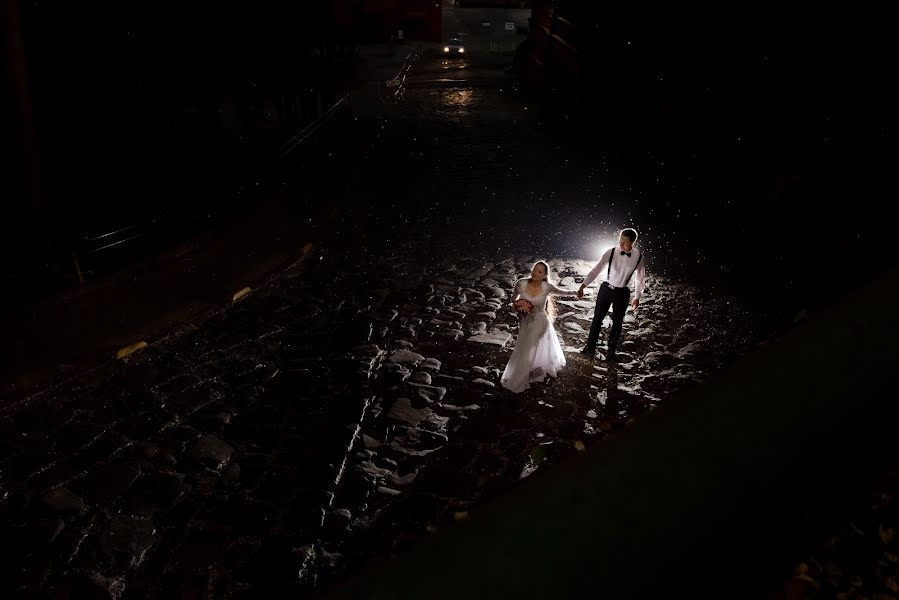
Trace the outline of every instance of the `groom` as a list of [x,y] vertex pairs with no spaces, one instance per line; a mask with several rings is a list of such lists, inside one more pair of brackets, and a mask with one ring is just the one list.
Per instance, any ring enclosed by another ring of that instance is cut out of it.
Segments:
[[605,273],[598,291],[594,316],[586,345],[580,352],[591,357],[595,354],[596,346],[603,319],[612,306],[612,325],[608,340],[607,361],[612,362],[616,361],[616,349],[621,334],[624,317],[631,296],[630,281],[635,278],[635,298],[630,302],[632,309],[636,311],[645,286],[645,263],[641,252],[633,247],[638,237],[635,229],[627,228],[621,232],[617,248],[612,248],[605,252],[584,280],[577,293],[578,300],[583,298],[584,289],[594,281],[600,273]]

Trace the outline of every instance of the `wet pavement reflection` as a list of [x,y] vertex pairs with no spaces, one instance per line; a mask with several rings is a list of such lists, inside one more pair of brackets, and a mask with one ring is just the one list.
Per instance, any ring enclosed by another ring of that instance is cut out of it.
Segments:
[[[344,255],[333,244],[315,267],[288,269],[265,287],[206,321],[185,325],[129,360],[109,365],[27,400],[0,418],[3,451],[0,469],[4,587],[74,598],[95,594],[124,598],[292,596],[311,592],[426,536],[538,470],[547,469],[610,435],[626,435],[626,425],[685,387],[695,386],[759,342],[763,333],[739,302],[655,269],[638,313],[627,316],[617,365],[588,360],[578,353],[593,317],[593,299],[559,298],[556,324],[569,363],[558,378],[517,395],[500,388],[499,378],[515,344],[518,319],[508,306],[512,286],[538,259],[547,258],[557,285],[576,289],[616,228],[640,219],[642,205],[613,183],[606,164],[562,150],[531,118],[528,104],[501,75],[444,85],[425,83],[444,63],[434,58],[416,73],[420,80],[390,115],[383,148],[371,170],[389,181],[370,181],[341,224],[357,250]],[[646,231],[645,249],[664,249],[665,237]],[[374,197],[394,203],[386,210],[364,200]]]

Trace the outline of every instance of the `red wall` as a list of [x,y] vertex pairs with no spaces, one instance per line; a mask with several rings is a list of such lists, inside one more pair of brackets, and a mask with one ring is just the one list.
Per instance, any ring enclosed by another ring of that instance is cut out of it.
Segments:
[[438,0],[339,0],[335,6],[336,20],[339,32],[359,43],[388,42],[402,28],[404,40],[440,42],[442,37],[441,18],[441,9]]

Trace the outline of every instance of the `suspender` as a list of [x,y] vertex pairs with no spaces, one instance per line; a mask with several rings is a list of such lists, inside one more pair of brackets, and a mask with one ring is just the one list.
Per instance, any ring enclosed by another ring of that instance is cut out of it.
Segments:
[[[638,256],[638,260],[634,268],[629,276],[625,281],[625,286],[622,287],[627,287],[631,279],[634,275],[639,265],[642,260],[642,252],[640,252]],[[607,273],[607,283],[610,278],[610,272],[613,258],[615,254],[616,250],[614,247],[610,253],[610,257],[608,262]]]
[[629,284],[629,283],[631,279],[634,275],[642,259],[642,253],[641,251],[638,257],[638,260],[633,270],[630,275],[626,281],[626,285]]

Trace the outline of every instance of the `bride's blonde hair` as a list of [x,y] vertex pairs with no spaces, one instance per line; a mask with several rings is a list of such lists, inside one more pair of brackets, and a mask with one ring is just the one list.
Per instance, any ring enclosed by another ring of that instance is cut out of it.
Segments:
[[[550,322],[554,322],[557,315],[557,309],[553,296],[548,294],[547,297],[545,310]],[[538,265],[543,265],[546,273],[545,280],[548,284],[551,283],[550,278],[550,269],[548,263],[541,260],[534,263],[534,268]]]

